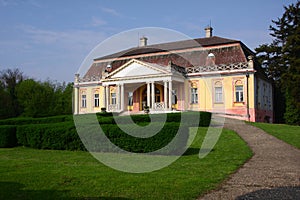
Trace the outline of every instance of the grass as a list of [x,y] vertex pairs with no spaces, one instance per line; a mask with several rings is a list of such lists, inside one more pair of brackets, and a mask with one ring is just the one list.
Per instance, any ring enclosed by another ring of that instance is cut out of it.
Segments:
[[181,157],[175,162],[169,166],[163,169],[149,173],[135,174],[120,172],[112,169],[102,164],[93,158],[89,153],[80,151],[76,152],[68,151],[46,150],[39,150],[21,147],[15,148],[0,149],[0,199],[194,199],[208,191],[217,187],[218,185],[252,156],[252,152],[243,140],[235,133],[229,130],[223,130],[220,138],[214,149],[209,155],[202,159],[198,158],[199,148],[206,132],[207,128],[200,128],[195,140],[187,154]]
[[285,141],[285,142],[294,146],[300,149],[300,126],[296,126],[281,124],[276,124],[258,123],[250,123],[253,125],[276,137],[281,140]]

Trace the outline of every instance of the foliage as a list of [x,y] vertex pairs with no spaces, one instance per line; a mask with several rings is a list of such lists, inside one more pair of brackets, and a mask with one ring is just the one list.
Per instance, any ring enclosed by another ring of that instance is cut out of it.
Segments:
[[[42,124],[34,124],[18,126],[16,135],[19,145],[40,149],[72,150],[85,150],[77,133],[74,124],[71,122],[63,122],[65,123]],[[166,123],[162,129],[154,136],[147,138],[140,138],[131,136],[125,133],[115,124],[110,124],[102,125],[101,127],[106,136],[110,139],[112,143],[127,151],[141,153],[151,152],[159,149],[167,145],[179,131],[179,136],[172,147],[163,153],[175,153],[180,150],[176,147],[185,147],[187,143],[188,137],[187,133],[188,133],[187,127],[183,128],[178,131],[179,123]],[[101,146],[97,143],[97,134],[90,133],[89,137],[90,141],[95,142],[93,151],[104,151],[111,152],[114,150],[109,146]],[[132,124],[126,126],[134,131],[137,127]],[[159,126],[158,124],[153,126]]]
[[300,126],[296,126],[283,124],[276,124],[258,123],[250,123],[253,125],[257,127],[262,129],[268,133],[278,138],[279,139],[284,141],[300,149]]
[[275,26],[270,26],[270,35],[274,37],[272,44],[264,44],[255,49],[257,53],[257,57],[264,68],[267,76],[274,79],[276,86],[282,90],[282,95],[285,95],[285,98],[279,98],[285,100],[286,109],[285,112],[284,117],[287,123],[300,125],[300,86],[300,36],[300,1],[297,2],[286,7],[282,17],[272,21]]
[[25,77],[22,72],[18,69],[8,69],[0,71],[0,119],[3,118],[14,117],[19,115],[21,111],[16,97],[16,88],[18,84],[22,82],[25,78]]
[[[211,113],[207,112],[202,112],[190,111],[188,112],[166,113],[166,122],[182,122],[183,117],[186,123],[185,125],[189,126],[193,126],[208,127],[210,123],[211,117]],[[114,117],[112,113],[97,113],[98,119],[100,124],[114,124],[116,123],[114,119],[115,118],[117,119],[118,123],[128,123],[129,119],[130,119],[135,123],[137,124],[142,123],[150,123],[151,121],[151,116],[153,115],[155,120],[159,120],[161,115],[162,118],[165,114],[152,114],[147,115],[143,114],[142,115],[120,116],[115,116]],[[194,119],[199,119],[199,121],[197,120]]]
[[[169,148],[162,152],[159,153],[170,153],[175,154],[180,151],[186,146],[188,139],[188,133],[189,131],[187,126],[179,128],[180,123],[176,123],[165,123],[162,129],[158,133],[153,136],[148,138],[144,138],[134,137],[125,133],[116,125],[102,125],[101,127],[106,136],[110,139],[110,141],[119,147],[125,150],[130,152],[141,153],[146,153],[153,152],[162,148],[169,144],[172,140],[178,134],[175,141],[173,143]],[[140,127],[132,124],[126,125],[128,130],[129,128],[133,132],[137,133]],[[161,123],[155,124],[155,123],[151,125],[154,131],[156,127],[160,127]],[[111,151],[111,149],[107,149],[107,151]],[[103,146],[100,148],[103,149]]]
[[19,145],[40,149],[45,149],[68,150],[85,150],[78,135],[77,134],[75,126],[72,122],[63,122],[65,123],[42,124],[34,124],[18,126],[16,134]]
[[55,115],[72,114],[72,100],[73,84],[69,83],[67,84],[63,82],[62,84],[48,80],[43,82],[27,78],[19,69],[7,69],[0,72],[0,119],[20,116],[37,117],[51,116]]
[[73,121],[73,116],[71,115],[61,115],[59,116],[46,117],[40,118],[24,117],[12,118],[0,120],[0,125],[20,125],[37,124],[46,124],[64,122],[69,121]]
[[61,86],[55,84],[50,82],[51,81],[45,82],[38,82],[32,79],[28,79],[19,84],[17,88],[17,97],[20,104],[24,110],[23,115],[33,117],[41,117],[54,115],[61,114],[72,114],[72,84],[65,86],[65,84]]
[[[136,132],[140,132],[139,126],[146,126],[151,122],[154,128],[161,125],[160,114],[156,114],[156,121],[151,121],[151,115],[146,115],[118,116],[114,117],[112,113],[101,113],[97,114],[100,125],[107,137],[116,145],[125,150],[135,152],[151,152],[161,148],[170,142],[178,132],[179,132],[179,140],[175,142],[173,147],[165,153],[176,153],[176,146],[184,146],[187,142],[187,136],[183,134],[187,132],[188,127],[208,126],[210,122],[211,114],[206,112],[185,112],[183,113],[168,113],[166,117],[166,121],[161,131],[154,136],[149,138],[141,138],[133,137],[123,132],[116,123],[115,118],[119,124],[125,125],[130,130]],[[0,120],[0,125],[13,125],[17,127],[17,140],[19,145],[21,145],[41,149],[56,149],[60,150],[64,149],[69,150],[85,150],[77,134],[72,115],[64,115],[60,116],[39,118],[13,118],[2,120]],[[181,118],[185,118],[186,123],[182,126],[183,128],[178,131],[178,127],[182,123]],[[109,147],[105,147],[101,146],[101,151],[114,151]],[[95,137],[92,132],[89,139],[92,141],[97,141],[94,137]],[[199,124],[195,118],[196,116],[199,117],[199,113],[201,119]],[[99,151],[99,144],[96,144],[94,151]],[[131,118],[134,123],[131,123]]]
[[0,149],[0,199],[98,199],[195,199],[211,190],[216,188],[231,174],[235,171],[247,160],[251,157],[251,151],[244,141],[236,134],[232,131],[227,130],[223,130],[221,136],[214,149],[208,156],[203,159],[199,159],[198,154],[200,146],[208,128],[200,128],[198,132],[196,140],[192,145],[191,153],[183,156],[166,168],[149,173],[138,174],[126,173],[115,170],[108,167],[98,161],[91,155],[87,152],[78,151],[74,152],[67,151],[39,150],[21,147],[9,149]]
[[16,128],[15,126],[11,126],[8,125],[4,126],[0,126],[0,148],[7,147],[15,147],[17,143],[16,134]]

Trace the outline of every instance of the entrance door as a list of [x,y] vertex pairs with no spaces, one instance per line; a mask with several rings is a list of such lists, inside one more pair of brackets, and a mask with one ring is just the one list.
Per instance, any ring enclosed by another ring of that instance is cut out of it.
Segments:
[[[142,96],[140,104],[141,105],[140,110],[144,110],[144,106],[148,105],[147,104],[147,87],[146,87],[143,89]],[[155,103],[160,103],[162,100],[161,96],[162,92],[161,93],[161,88],[155,87],[155,96],[154,100],[155,98]],[[152,98],[151,97],[151,91],[150,94],[150,102]],[[151,103],[150,104],[151,106]]]

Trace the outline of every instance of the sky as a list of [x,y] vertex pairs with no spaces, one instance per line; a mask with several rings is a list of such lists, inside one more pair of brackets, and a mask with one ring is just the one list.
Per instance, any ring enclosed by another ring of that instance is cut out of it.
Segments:
[[[200,0],[154,0],[148,1],[136,0],[33,0],[0,0],[0,71],[9,68],[19,68],[28,77],[43,81],[48,80],[63,82],[72,82],[74,77],[84,62],[86,58],[95,47],[115,35],[128,30],[146,27],[157,27],[176,31],[192,38],[206,37],[204,29],[210,24],[213,28],[213,35],[241,41],[253,50],[261,44],[270,43],[272,39],[269,28],[273,21],[282,16],[285,6],[296,3],[296,0],[254,0],[250,1],[238,0],[212,0],[208,1]],[[143,29],[140,34],[148,37],[147,29]],[[149,37],[149,44],[156,43]]]

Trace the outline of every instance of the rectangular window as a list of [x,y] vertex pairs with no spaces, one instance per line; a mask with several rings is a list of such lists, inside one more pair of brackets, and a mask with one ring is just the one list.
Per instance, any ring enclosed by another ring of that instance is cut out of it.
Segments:
[[128,106],[132,106],[133,104],[133,92],[129,92],[128,95]]
[[99,94],[94,94],[94,107],[99,107]]
[[222,87],[215,87],[215,101],[216,103],[220,103],[223,102],[223,98]]
[[111,93],[111,104],[116,105],[116,93]]
[[197,104],[198,102],[198,89],[196,88],[191,88],[191,103],[193,104]]
[[81,107],[85,108],[86,106],[86,95],[82,95],[81,98]]
[[177,104],[177,90],[172,90],[172,102],[173,106],[175,104]]
[[235,86],[235,90],[236,102],[243,102],[243,86],[241,85],[237,85],[239,86]]

